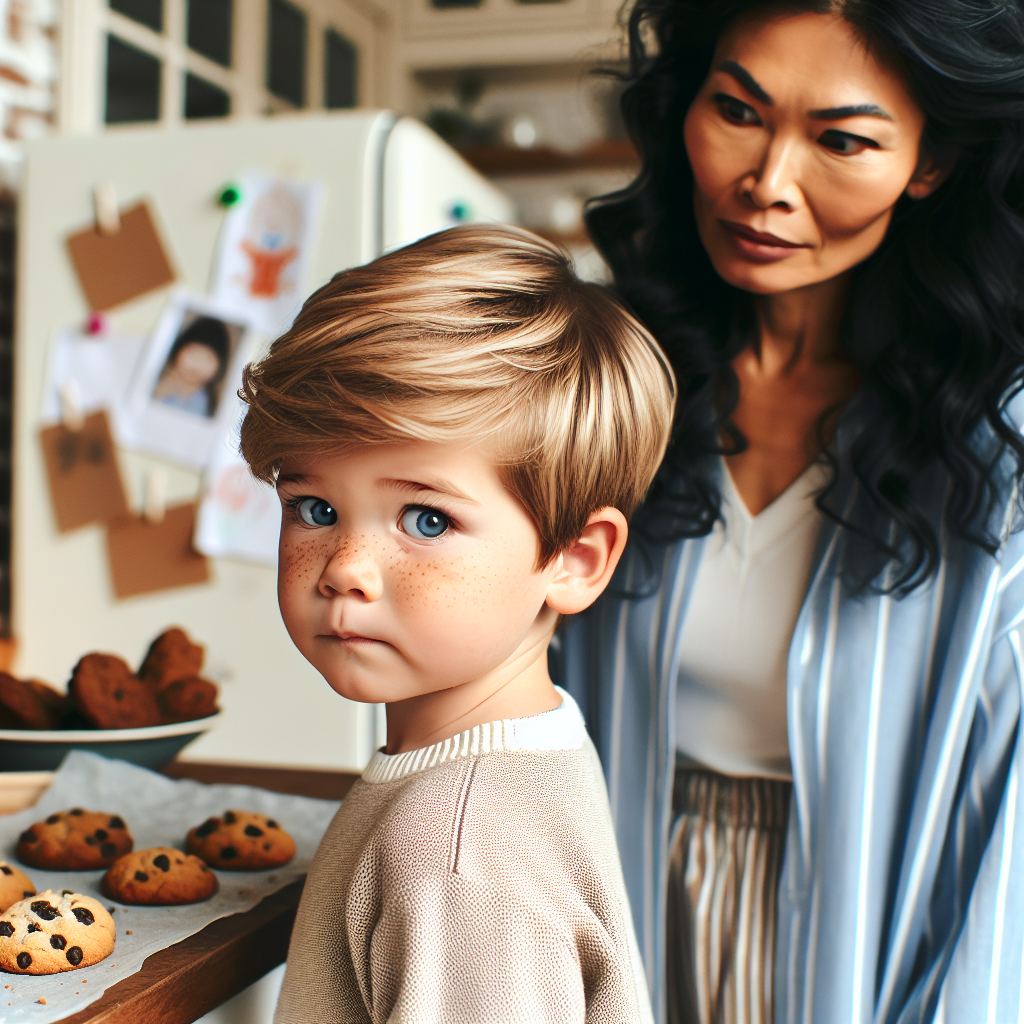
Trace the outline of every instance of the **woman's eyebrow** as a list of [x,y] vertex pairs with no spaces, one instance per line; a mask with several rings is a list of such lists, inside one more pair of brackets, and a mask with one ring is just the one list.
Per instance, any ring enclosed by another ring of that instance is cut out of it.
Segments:
[[761,102],[767,105],[773,105],[773,100],[746,69],[736,61],[726,60],[719,64],[716,69],[730,75],[745,88],[748,93]]
[[860,116],[866,116],[879,118],[891,121],[896,121],[891,115],[875,104],[857,105],[822,109],[809,112],[808,116],[815,119],[828,120],[835,120]]

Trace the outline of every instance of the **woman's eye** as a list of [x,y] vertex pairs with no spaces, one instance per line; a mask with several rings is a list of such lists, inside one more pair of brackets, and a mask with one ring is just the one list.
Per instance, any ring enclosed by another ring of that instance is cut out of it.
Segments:
[[843,155],[856,155],[868,148],[878,148],[877,144],[871,140],[833,129],[829,129],[822,133],[818,140],[823,145]]
[[337,522],[337,513],[326,500],[318,498],[304,498],[299,501],[296,506],[297,513],[302,521],[309,526],[316,527],[321,527],[333,525]]
[[727,94],[716,94],[714,99],[718,106],[720,112],[725,119],[736,124],[757,125],[761,123],[756,111],[749,105]]
[[403,512],[400,522],[402,530],[408,535],[417,539],[436,539],[444,535],[450,528],[451,522],[444,514],[434,509],[419,507],[412,507]]

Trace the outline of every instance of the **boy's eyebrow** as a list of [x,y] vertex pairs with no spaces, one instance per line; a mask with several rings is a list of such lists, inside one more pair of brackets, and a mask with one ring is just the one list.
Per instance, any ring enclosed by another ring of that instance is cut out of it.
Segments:
[[303,473],[282,473],[277,476],[276,485],[287,484],[306,483],[312,480],[319,480],[316,476]]
[[409,480],[389,478],[381,481],[384,486],[396,490],[421,493],[425,492],[442,494],[475,505],[481,504],[450,481],[440,478],[428,483]]

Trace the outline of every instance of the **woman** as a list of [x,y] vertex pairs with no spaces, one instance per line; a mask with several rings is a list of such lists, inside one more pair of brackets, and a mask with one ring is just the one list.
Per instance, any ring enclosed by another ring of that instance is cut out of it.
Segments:
[[1024,23],[1020,0],[639,0],[630,21],[633,82],[623,106],[644,166],[633,186],[596,204],[587,220],[622,293],[659,337],[675,366],[681,390],[673,445],[641,515],[614,594],[566,624],[560,673],[584,709],[604,763],[628,886],[657,1015],[664,1021],[888,1022],[1018,1020],[1024,935],[1024,797],[1018,778],[1021,689],[1019,622],[1024,616],[1024,537],[1018,530],[1024,445],[1019,435],[1024,338]]

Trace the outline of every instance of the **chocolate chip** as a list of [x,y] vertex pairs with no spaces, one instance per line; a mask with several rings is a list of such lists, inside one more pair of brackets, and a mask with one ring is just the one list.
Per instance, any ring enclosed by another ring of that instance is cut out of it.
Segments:
[[51,947],[55,949],[64,949],[66,946],[66,939],[61,935],[55,934],[51,936],[50,941]]
[[119,688],[113,691],[112,695],[114,700],[119,701],[123,700],[124,696],[124,690]]
[[38,841],[38,838],[32,830],[26,830],[21,833],[19,837],[19,841],[25,843],[32,843]]
[[40,930],[39,926],[34,923],[30,923],[27,929],[29,933],[35,932]]
[[42,920],[53,920],[59,916],[59,911],[51,906],[46,900],[37,900],[30,905],[32,911]]
[[226,811],[223,817],[223,821],[227,824],[232,824],[236,823],[237,819],[235,815],[232,811]]
[[9,922],[5,921],[0,921],[0,936],[9,937],[13,935],[15,930],[13,925]]
[[25,890],[23,893],[23,898],[28,898],[36,894],[34,891],[29,890]]
[[254,825],[250,824],[245,826],[244,833],[251,837],[258,837],[264,835],[263,830]]
[[85,812],[80,808],[74,808],[70,810],[69,809],[68,814],[75,816],[81,816]]
[[66,958],[71,965],[76,967],[83,961],[83,950],[78,946],[72,946],[66,950]]
[[73,895],[75,891],[68,889],[64,889],[61,891],[63,896],[64,895]]
[[266,823],[267,827],[270,828],[278,829],[279,825],[273,819],[268,819]]
[[197,838],[204,838],[214,832],[218,826],[218,822],[216,818],[210,818],[195,830],[195,834]]
[[160,854],[154,857],[152,862],[154,866],[165,872],[170,871],[170,860],[165,854]]
[[107,842],[102,844],[100,848],[100,853],[103,858],[109,858],[117,854],[117,847],[115,844]]
[[94,846],[96,845],[98,841],[95,836],[91,835],[85,836],[85,841],[87,845]]
[[46,818],[45,821],[46,824],[52,824],[57,823],[60,819],[60,814],[53,814]]
[[233,859],[238,856],[237,850],[232,846],[228,846],[221,849],[220,854],[221,859],[226,860]]
[[109,833],[103,829],[97,829],[94,834],[96,838],[101,841],[106,840],[108,837]]
[[87,907],[74,907],[72,912],[78,921],[85,926],[89,926],[93,924],[95,920],[93,913]]
[[30,954],[26,952],[18,953],[16,960],[18,967],[24,970],[31,966],[32,962],[32,958]]
[[272,844],[268,842],[263,844],[263,849],[266,851],[270,851],[272,847]]
[[134,875],[135,880],[141,882],[147,882],[149,878],[148,874],[140,870],[137,870]]
[[6,865],[0,865],[0,871],[5,875],[10,875],[13,873],[11,868]]
[[126,827],[122,818],[118,816],[112,816],[108,823],[108,828],[117,829],[125,829]]

